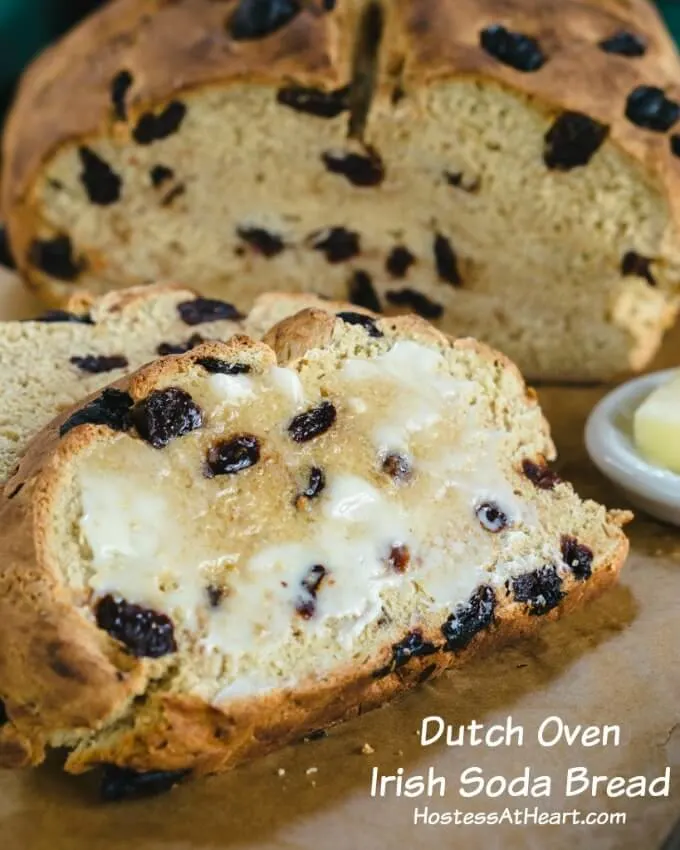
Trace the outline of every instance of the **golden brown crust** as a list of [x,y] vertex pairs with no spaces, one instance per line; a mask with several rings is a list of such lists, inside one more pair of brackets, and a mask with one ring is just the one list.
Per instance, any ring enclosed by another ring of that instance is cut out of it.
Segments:
[[97,297],[88,292],[74,292],[65,303],[65,309],[74,313],[81,314],[94,311],[94,318],[99,319],[106,315],[123,312],[133,306],[149,300],[165,293],[178,292],[185,293],[188,298],[197,298],[198,293],[179,283],[163,283],[154,285],[131,287],[121,291],[116,291]]
[[0,613],[3,636],[0,648],[0,677],[5,684],[2,693],[21,693],[21,702],[8,701],[7,708],[14,718],[14,730],[9,726],[0,727],[0,763],[17,763],[21,741],[31,762],[43,760],[46,729],[96,728],[103,720],[123,709],[130,699],[144,688],[134,661],[88,624],[72,605],[68,594],[54,575],[38,557],[39,533],[21,533],[35,527],[33,514],[41,509],[41,494],[35,492],[35,482],[30,482],[13,498],[2,499],[0,541],[3,553],[3,566],[0,575]]

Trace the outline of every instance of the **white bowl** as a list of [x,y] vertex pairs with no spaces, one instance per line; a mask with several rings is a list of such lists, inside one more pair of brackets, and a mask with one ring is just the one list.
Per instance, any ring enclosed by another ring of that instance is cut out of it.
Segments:
[[600,401],[592,411],[586,424],[585,435],[586,448],[593,462],[602,472],[625,492],[632,503],[661,520],[680,526],[680,475],[650,463],[638,451],[633,440],[633,414],[639,405],[655,388],[669,380],[679,370],[670,369],[643,376],[627,382],[611,392]]

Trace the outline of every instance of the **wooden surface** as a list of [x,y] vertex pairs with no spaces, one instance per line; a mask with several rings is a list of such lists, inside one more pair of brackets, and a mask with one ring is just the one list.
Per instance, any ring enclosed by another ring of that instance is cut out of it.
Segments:
[[[138,803],[103,806],[97,802],[94,778],[71,778],[60,773],[58,761],[29,773],[0,773],[0,849],[5,850],[142,850],[318,850],[370,850],[463,848],[473,850],[571,850],[577,842],[585,850],[655,850],[680,814],[680,655],[678,651],[678,601],[680,597],[680,532],[641,516],[631,525],[632,553],[618,589],[573,617],[547,627],[539,640],[499,652],[410,695],[398,703],[336,729],[324,740],[299,744],[244,769],[176,790],[169,796]],[[587,461],[582,439],[585,418],[604,388],[544,388],[538,390],[560,451],[559,470],[582,494],[621,508],[628,506]],[[512,809],[539,806],[542,810],[625,811],[626,826],[413,826],[414,807],[433,810],[500,811],[507,805]],[[523,748],[421,747],[416,733],[424,716],[442,714],[450,723],[503,722],[509,715],[528,732]],[[604,796],[564,799],[562,779],[568,768],[583,765],[595,774],[656,776],[670,764],[672,773],[670,798],[608,799]],[[462,768],[481,765],[486,775],[514,776],[528,764],[534,773],[551,775],[556,781],[550,799],[460,798],[457,779]],[[532,734],[543,719],[556,713],[569,724],[615,724],[621,726],[621,745],[588,749],[580,747],[541,748]],[[370,799],[370,771],[375,764],[385,773],[424,773],[430,765],[449,780],[446,799]],[[27,315],[35,307],[13,281],[0,278],[1,316]],[[680,365],[680,332],[670,339],[657,365]],[[371,744],[374,754],[360,754],[363,743]]]

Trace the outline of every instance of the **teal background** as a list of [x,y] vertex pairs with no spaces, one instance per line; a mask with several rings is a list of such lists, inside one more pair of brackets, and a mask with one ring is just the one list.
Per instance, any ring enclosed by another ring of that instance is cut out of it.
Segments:
[[[17,77],[24,65],[43,47],[76,22],[82,15],[102,4],[102,0],[0,0],[0,118],[9,100]],[[680,42],[680,0],[659,0],[658,4],[676,40]]]
[[663,13],[670,28],[677,42],[680,42],[680,3],[676,0],[666,0],[666,2],[660,2],[657,4]]
[[23,67],[43,48],[90,11],[103,4],[103,0],[0,0],[0,119],[11,97],[16,80]]

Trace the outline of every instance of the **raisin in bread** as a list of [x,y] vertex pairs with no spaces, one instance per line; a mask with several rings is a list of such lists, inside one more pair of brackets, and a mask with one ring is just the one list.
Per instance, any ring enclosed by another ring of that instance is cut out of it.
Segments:
[[4,482],[30,439],[63,409],[70,407],[83,397],[162,355],[182,353],[209,339],[226,340],[238,331],[259,337],[284,317],[321,301],[313,296],[277,294],[261,296],[248,316],[243,316],[229,303],[200,297],[186,288],[169,285],[155,285],[110,294],[97,299],[73,295],[65,310],[52,310],[33,320],[0,322],[0,371],[3,377],[0,386],[0,485]]
[[3,200],[17,262],[33,286],[55,304],[79,288],[97,291],[175,276],[244,310],[263,289],[314,290],[385,312],[416,311],[450,333],[474,335],[503,349],[532,379],[603,379],[646,365],[677,311],[680,262],[678,219],[680,132],[680,64],[656,11],[644,1],[588,0],[371,0],[233,0],[217,3],[207,0],[119,0],[109,4],[37,61],[24,79],[7,128],[4,147]]
[[583,500],[544,465],[555,452],[536,398],[507,359],[473,340],[451,341],[417,317],[383,318],[310,310],[286,320],[266,336],[270,345],[237,336],[227,343],[206,343],[179,357],[161,359],[51,424],[29,448],[0,508],[0,692],[8,720],[0,730],[0,761],[8,766],[41,762],[48,746],[70,747],[66,769],[75,773],[105,763],[107,796],[135,789],[137,774],[160,770],[161,784],[186,775],[220,771],[379,704],[489,646],[533,630],[613,583],[628,549],[620,526],[628,517]]

